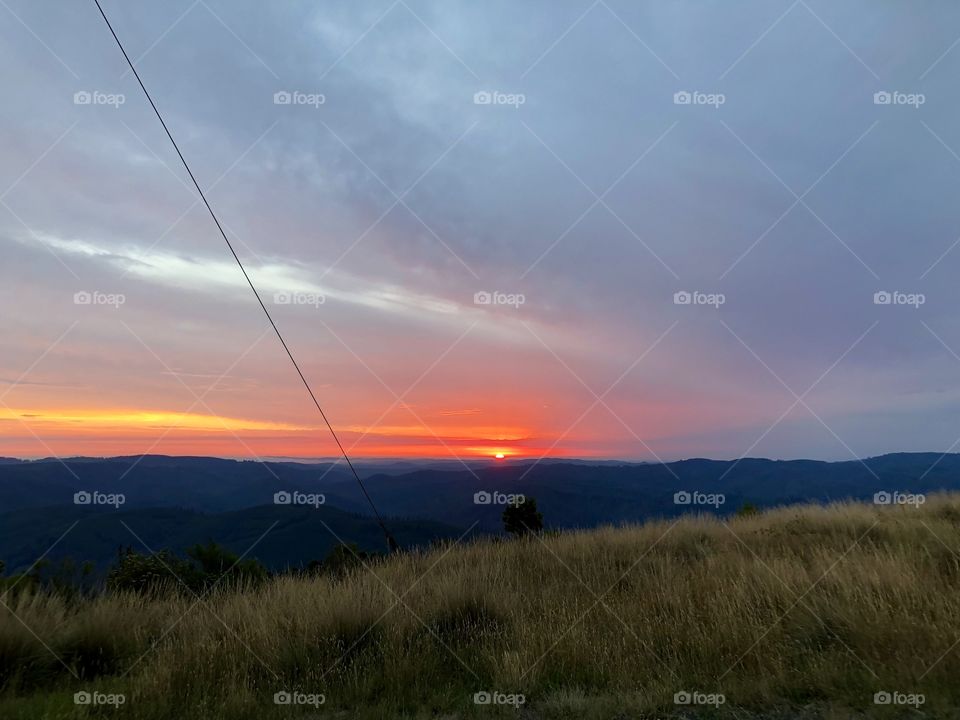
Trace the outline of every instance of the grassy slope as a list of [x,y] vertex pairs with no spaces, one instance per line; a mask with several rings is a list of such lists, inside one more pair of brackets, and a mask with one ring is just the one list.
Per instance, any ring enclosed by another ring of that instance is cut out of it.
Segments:
[[70,666],[89,676],[77,683],[26,627],[0,606],[0,679],[8,683],[0,698],[0,717],[59,718],[86,716],[71,700],[78,688],[128,694],[124,708],[99,712],[110,717],[236,719],[319,715],[273,706],[273,693],[286,688],[326,694],[319,717],[518,717],[512,709],[473,705],[472,694],[482,689],[524,693],[528,701],[520,716],[534,718],[668,717],[685,710],[672,704],[678,689],[725,693],[727,701],[717,716],[752,717],[898,717],[897,711],[872,705],[878,689],[925,693],[926,703],[914,717],[955,717],[960,706],[960,645],[960,547],[960,494],[929,499],[921,508],[882,508],[850,504],[787,508],[724,524],[705,517],[509,542],[486,542],[396,557],[342,581],[281,579],[255,592],[216,595],[191,609],[192,599],[143,600],[130,597],[102,597],[70,608],[57,599],[22,596],[6,599],[21,620]]

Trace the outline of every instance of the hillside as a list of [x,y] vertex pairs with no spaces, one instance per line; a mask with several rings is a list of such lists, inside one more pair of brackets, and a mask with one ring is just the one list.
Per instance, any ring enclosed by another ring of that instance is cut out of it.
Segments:
[[[244,720],[276,717],[425,718],[518,717],[531,719],[713,717],[747,718],[960,717],[960,648],[960,494],[932,497],[919,507],[852,504],[789,507],[724,522],[713,517],[692,517],[507,541],[484,540],[395,556],[339,580],[284,577],[243,593],[215,591],[211,598],[106,596],[71,602],[19,593],[6,599],[16,616],[0,614],[0,667],[3,671],[0,717],[57,719],[76,716],[73,692],[122,693],[124,717]],[[297,705],[275,705],[274,696]]]
[[[663,464],[510,461],[496,464],[485,462],[467,468],[459,464],[410,470],[409,464],[373,464],[360,468],[366,485],[383,515],[430,520],[465,530],[476,523],[480,531],[499,532],[502,506],[474,504],[477,491],[516,493],[536,497],[549,525],[555,528],[587,528],[607,524],[677,516],[690,509],[674,504],[674,494],[682,490],[723,494],[725,502],[714,510],[726,516],[748,502],[760,508],[802,502],[871,498],[878,491],[928,492],[960,489],[960,454],[905,453],[841,462],[753,459],[730,461],[692,459]],[[230,512],[267,505],[282,490],[325,494],[327,506],[367,516],[371,511],[353,478],[329,463],[253,462],[206,458],[149,456],[142,458],[85,458],[0,464],[0,513],[72,505],[74,493],[83,490],[125,494],[124,509],[177,508],[208,513]]]
[[[25,570],[41,555],[54,564],[65,558],[95,564],[95,576],[101,577],[115,560],[119,548],[130,547],[141,553],[166,549],[182,555],[189,546],[213,540],[237,554],[247,553],[272,570],[304,566],[312,560],[323,559],[340,541],[352,543],[365,551],[382,552],[386,550],[382,531],[372,518],[342,511],[325,505],[317,508],[269,505],[222,513],[205,513],[174,508],[119,509],[70,506],[24,510],[0,515],[0,557],[10,571]],[[463,530],[437,522],[388,518],[392,533],[403,547],[426,546],[435,541],[460,537]]]

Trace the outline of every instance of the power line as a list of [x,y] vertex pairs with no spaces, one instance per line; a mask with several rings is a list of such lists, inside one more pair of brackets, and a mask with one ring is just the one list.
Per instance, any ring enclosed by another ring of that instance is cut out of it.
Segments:
[[156,105],[98,0],[94,0],[97,7],[115,41],[158,119],[210,215],[244,276],[298,375],[329,430],[341,453],[372,510],[385,536],[389,551],[398,550],[399,546],[387,528],[332,425],[320,405],[314,393],[245,268],[206,197]]

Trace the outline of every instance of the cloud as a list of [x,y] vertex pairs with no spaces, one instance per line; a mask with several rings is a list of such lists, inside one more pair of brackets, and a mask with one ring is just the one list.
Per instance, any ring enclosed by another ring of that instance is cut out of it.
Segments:
[[[740,454],[752,445],[798,394],[827,373],[807,399],[822,419],[792,416],[752,452],[843,457],[855,452],[948,448],[960,405],[940,391],[955,378],[960,331],[955,312],[960,214],[952,191],[960,174],[960,103],[951,85],[959,60],[960,8],[919,9],[866,2],[773,8],[768,2],[640,5],[614,0],[588,8],[577,2],[491,2],[476,7],[433,0],[268,4],[243,1],[190,8],[190,3],[108,8],[198,178],[267,301],[277,294],[323,297],[324,304],[281,308],[284,327],[354,427],[375,420],[384,409],[384,382],[396,393],[415,382],[412,402],[448,419],[465,410],[556,438],[629,368],[605,400],[624,422],[599,407],[562,447],[588,449],[584,437],[607,433],[602,452],[647,458],[631,431],[675,454]],[[0,27],[9,70],[0,81],[3,166],[0,214],[0,320],[14,344],[0,365],[5,377],[18,377],[74,319],[79,329],[35,369],[49,385],[91,385],[148,403],[166,390],[143,379],[136,358],[121,319],[160,355],[188,371],[226,365],[262,331],[249,291],[97,15],[78,5],[51,10],[18,0],[11,6],[45,43],[14,25]],[[285,376],[267,354],[245,369],[252,404],[277,415]],[[68,302],[74,291],[110,287],[131,297],[120,316],[87,312]],[[920,309],[874,306],[874,292],[899,290],[928,298]],[[722,309],[676,306],[678,290],[725,294]],[[74,105],[75,91],[125,92],[120,108]],[[920,108],[874,105],[873,94],[882,90],[925,94]],[[724,94],[721,107],[674,104],[677,91]],[[523,106],[474,104],[480,90],[524,94]],[[322,105],[274,105],[280,90],[324,94]],[[474,304],[477,292],[524,295],[522,307]]]

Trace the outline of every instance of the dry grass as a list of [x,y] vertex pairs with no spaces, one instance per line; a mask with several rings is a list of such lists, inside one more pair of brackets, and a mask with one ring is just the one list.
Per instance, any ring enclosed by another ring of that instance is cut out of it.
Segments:
[[[511,707],[474,706],[472,694],[485,689],[526,695],[521,717],[540,718],[689,717],[960,717],[960,645],[960,531],[960,495],[932,497],[920,509],[846,504],[787,508],[724,523],[708,517],[556,535],[516,542],[486,542],[398,556],[340,580],[280,578],[255,591],[218,593],[200,603],[181,597],[150,600],[127,596],[104,596],[69,605],[56,598],[24,594],[6,599],[15,615],[0,606],[0,717],[77,718],[71,693],[83,689],[126,693],[127,703],[118,711],[90,711],[139,718],[253,718],[293,716],[369,718],[517,716]],[[680,689],[725,694],[727,701],[719,710],[677,707],[672,700]],[[926,694],[920,711],[874,706],[873,694],[881,690]],[[284,689],[326,695],[321,709],[275,707],[273,693]],[[75,681],[54,653],[82,678]]]

